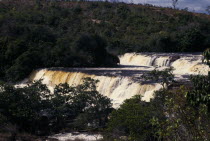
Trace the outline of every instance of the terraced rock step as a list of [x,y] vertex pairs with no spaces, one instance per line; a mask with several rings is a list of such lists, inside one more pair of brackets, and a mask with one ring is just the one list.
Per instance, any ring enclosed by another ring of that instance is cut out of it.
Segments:
[[189,54],[181,54],[173,53],[169,54],[163,53],[158,54],[146,53],[137,54],[133,53],[128,53],[120,57],[120,65],[115,68],[50,68],[37,70],[32,73],[29,78],[30,81],[38,80],[43,78],[43,83],[47,85],[51,90],[57,85],[61,83],[67,83],[70,85],[77,85],[83,83],[83,78],[88,77],[99,80],[99,82],[97,85],[97,90],[102,94],[109,97],[113,100],[114,107],[118,107],[125,99],[130,98],[135,95],[139,94],[143,96],[143,100],[149,101],[153,96],[153,92],[161,88],[161,85],[153,82],[146,83],[141,79],[141,75],[150,71],[154,70],[156,67],[161,70],[168,67],[174,67],[175,80],[180,81],[187,81],[190,75],[196,75],[198,74],[207,75],[209,68],[208,66],[202,63],[203,58],[201,53]]

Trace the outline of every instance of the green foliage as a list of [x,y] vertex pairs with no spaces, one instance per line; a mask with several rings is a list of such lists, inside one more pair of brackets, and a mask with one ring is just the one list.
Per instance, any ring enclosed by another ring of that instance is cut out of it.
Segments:
[[180,44],[180,50],[183,52],[191,52],[192,50],[197,51],[204,50],[207,46],[200,47],[200,43],[205,41],[205,37],[201,32],[200,30],[195,27],[193,27],[187,30],[183,33],[181,33],[180,38],[181,40],[179,44]]
[[[187,94],[187,98],[189,103],[196,108],[202,107],[203,106],[207,108],[209,114],[210,112],[210,71],[207,76],[199,75],[195,76],[191,76],[190,81],[191,79],[192,84],[192,88]],[[210,59],[210,50],[208,49],[204,52],[203,53],[204,59],[209,67],[210,65],[209,61]]]
[[109,113],[112,111],[112,105],[110,99],[100,94],[96,91],[96,86],[97,81],[89,78],[84,79],[84,83],[75,87],[71,87],[67,84],[61,84],[55,87],[53,95],[47,88],[46,85],[44,85],[39,81],[31,84],[22,88],[17,88],[13,86],[6,84],[0,84],[0,122],[4,123],[8,122],[18,126],[20,130],[32,133],[39,134],[47,134],[51,132],[55,132],[65,128],[72,129],[89,129],[95,128],[97,129],[105,127],[107,122]]
[[178,89],[170,90],[163,89],[155,93],[155,101],[154,99],[155,104],[161,108],[162,112],[165,114],[166,118],[165,120],[155,117],[151,119],[151,123],[156,127],[156,133],[160,139],[167,140],[196,140],[194,141],[201,140],[209,140],[210,137],[208,132],[210,131],[209,129],[210,121],[209,114],[204,111],[206,111],[206,107],[205,105],[195,108],[189,103],[188,98],[186,94],[189,90],[185,87],[184,88],[183,86]]
[[175,52],[179,50],[176,47],[176,43],[177,45],[176,41],[172,41],[174,40],[172,36],[168,33],[164,31],[160,31],[159,33],[154,33],[156,34],[151,35],[147,41],[147,48],[150,50],[152,50],[156,52],[170,52],[174,51]]
[[159,117],[163,116],[161,112],[160,114],[158,110],[152,103],[141,101],[141,97],[139,96],[134,96],[133,98],[125,100],[123,104],[120,107],[120,108],[112,112],[111,117],[108,124],[108,131],[111,132],[111,137],[116,139],[121,137],[122,136],[127,136],[129,141],[130,140],[142,140],[140,141],[149,140],[156,140],[154,128],[153,128],[151,122],[150,124],[150,120],[154,117]]
[[210,123],[209,102],[209,95],[210,89],[209,80],[209,76],[192,76],[190,79],[193,85],[190,87],[181,86],[180,88],[168,87],[167,88],[164,86],[169,86],[174,80],[174,76],[172,73],[173,68],[169,68],[162,71],[155,70],[149,73],[143,75],[143,79],[161,83],[163,87],[161,90],[155,92],[154,99],[149,102],[150,103],[141,101],[141,96],[136,96],[130,99],[124,101],[120,108],[112,112],[110,120],[108,126],[108,132],[111,133],[106,136],[118,140],[125,136],[127,140],[165,140],[172,141],[179,140],[177,141],[188,140],[193,141],[204,140],[206,141],[210,139]]
[[[14,1],[16,2],[4,1],[0,1],[0,60],[0,78],[5,80],[14,81],[20,80],[27,76],[33,69],[48,67],[91,67],[112,66],[117,64],[120,60],[114,55],[122,54],[128,52],[174,52],[185,51],[187,52],[202,51],[210,45],[209,39],[210,33],[210,21],[206,16],[202,15],[197,16],[189,12],[173,10],[165,8],[161,8],[149,6],[135,5],[135,6],[122,3],[94,2],[49,2],[31,0],[33,1]],[[32,66],[31,62],[36,62]],[[24,63],[20,62],[24,59]]]
[[73,49],[78,55],[81,59],[85,61],[86,62],[82,65],[86,66],[85,64],[87,64],[87,66],[111,66],[116,65],[114,64],[119,63],[119,59],[116,63],[115,58],[118,58],[106,53],[106,43],[102,38],[98,36],[94,36],[92,37],[87,35],[83,35],[77,40]]
[[207,106],[209,114],[210,112],[210,75],[206,76],[202,76],[198,75],[199,76],[191,76],[191,80],[193,87],[187,94],[188,101],[194,106],[197,107],[204,105]]
[[203,53],[204,59],[203,61],[206,61],[207,65],[209,65],[210,67],[210,48],[206,49]]
[[40,82],[37,82],[28,87],[20,88],[14,88],[16,87],[10,85],[4,84],[1,85],[0,100],[0,104],[1,114],[7,117],[8,121],[12,123],[13,124],[17,124],[22,128],[29,131],[33,132],[37,129],[37,125],[38,127],[37,120],[38,122],[40,117],[39,115],[40,111],[44,108],[47,103],[49,92],[49,91],[46,87],[46,86],[40,84]]
[[[113,66],[119,63],[119,58],[106,52],[106,41],[99,36],[95,35],[94,36],[88,35],[83,35],[72,44],[68,42],[69,38],[60,39],[55,47],[50,47],[54,45],[50,41],[48,44],[48,40],[54,41],[54,38],[50,39],[50,35],[46,34],[42,29],[37,29],[39,30],[34,29],[36,32],[29,38],[33,39],[33,42],[40,42],[42,39],[41,43],[39,43],[37,49],[32,46],[27,46],[27,41],[16,41],[12,44],[8,48],[3,55],[2,59],[8,62],[8,64],[2,64],[3,74],[5,73],[5,77],[7,81],[16,81],[22,79],[28,75],[35,69],[43,67],[79,67],[84,66],[82,67],[109,66]],[[42,34],[38,32],[43,31]]]
[[64,118],[66,115],[67,119],[69,115],[73,119],[69,119],[69,120],[73,120],[74,118],[74,122],[70,124],[78,129],[87,129],[89,124],[92,128],[100,128],[105,127],[109,113],[112,111],[112,105],[110,99],[104,96],[103,96],[96,91],[96,83],[99,82],[89,78],[85,78],[83,84],[76,87],[69,87],[68,84],[61,84],[55,87],[55,94],[52,100],[55,105],[52,107],[55,107],[56,111],[61,114]]

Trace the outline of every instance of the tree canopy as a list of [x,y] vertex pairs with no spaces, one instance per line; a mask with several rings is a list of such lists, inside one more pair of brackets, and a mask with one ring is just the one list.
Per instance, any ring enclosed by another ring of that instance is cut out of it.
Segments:
[[8,0],[0,2],[0,60],[0,78],[9,81],[15,81],[20,80],[27,76],[31,71],[38,68],[53,67],[102,67],[113,66],[120,62],[116,55],[130,52],[193,52],[202,51],[210,46],[210,19],[208,15],[191,13],[183,10],[176,10],[168,8],[164,8],[147,5],[137,5],[120,3],[98,2],[78,2],[56,1],[40,1],[30,0],[26,1],[22,0]]
[[82,84],[75,87],[71,87],[67,84],[60,84],[55,87],[54,93],[50,93],[47,87],[39,81],[33,83],[29,85],[22,88],[15,87],[11,85],[2,83],[0,86],[0,121],[1,129],[5,129],[9,123],[15,125],[17,125],[20,131],[25,131],[29,133],[41,135],[44,134],[44,135],[62,130],[66,128],[69,129],[80,130],[97,129],[101,129],[105,127],[107,123],[109,113],[111,113],[112,109],[112,105],[110,99],[100,94],[96,91],[96,85],[97,81],[90,78],[85,78]]

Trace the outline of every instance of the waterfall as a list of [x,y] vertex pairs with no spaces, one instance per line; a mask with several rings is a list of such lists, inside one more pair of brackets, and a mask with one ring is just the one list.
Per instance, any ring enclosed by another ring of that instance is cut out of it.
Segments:
[[176,74],[184,75],[185,74],[200,74],[207,75],[209,70],[209,68],[207,65],[203,64],[202,63],[203,57],[201,53],[187,54],[183,53],[138,53],[127,53],[121,56],[120,57],[120,64],[123,65],[129,66],[130,65],[138,67],[139,66],[160,67],[158,68],[165,67],[172,67],[175,69],[174,72]]
[[55,86],[61,83],[67,83],[71,86],[75,86],[82,83],[84,77],[90,77],[100,81],[97,85],[97,90],[102,94],[108,97],[112,100],[114,107],[118,107],[124,100],[130,98],[135,95],[139,94],[143,96],[142,100],[148,101],[153,97],[153,93],[161,88],[161,84],[151,83],[144,83],[139,77],[144,73],[153,70],[155,67],[159,69],[170,67],[174,67],[174,73],[177,78],[181,79],[191,74],[201,74],[205,75],[209,72],[209,67],[201,62],[203,58],[201,54],[181,54],[173,53],[169,54],[163,53],[156,54],[148,53],[138,53],[140,54],[132,53],[127,53],[124,55],[119,57],[120,59],[120,66],[116,68],[55,68],[43,69],[37,70],[32,73],[29,78],[30,82],[42,79],[42,82],[48,86],[52,92]]
[[135,95],[137,94],[141,94],[143,96],[143,100],[148,101],[152,98],[152,95],[154,91],[160,89],[162,85],[158,84],[142,84],[135,82],[132,81],[131,78],[122,76],[117,76],[119,77],[113,76],[104,76],[96,75],[80,72],[59,71],[45,69],[41,69],[34,72],[31,75],[29,79],[32,81],[42,79],[42,82],[48,86],[51,91],[57,85],[61,83],[67,83],[71,86],[81,84],[83,79],[83,78],[88,77],[92,78],[96,80],[99,80],[99,83],[97,85],[97,90],[102,94],[112,99],[113,101],[114,107],[118,107],[124,100],[130,98]]

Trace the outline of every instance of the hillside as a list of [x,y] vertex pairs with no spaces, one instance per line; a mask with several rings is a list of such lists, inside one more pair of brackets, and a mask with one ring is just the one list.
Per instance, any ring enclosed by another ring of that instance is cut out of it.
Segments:
[[14,141],[19,140],[31,141],[46,140],[52,141],[65,140],[77,141],[82,140],[120,141],[210,141],[210,15],[193,13],[184,10],[179,10],[168,8],[156,7],[149,5],[139,5],[120,3],[98,2],[82,2],[62,0],[0,0],[0,140]]
[[155,7],[148,5],[139,5],[120,3],[96,2],[44,2],[38,3],[32,0],[28,1],[20,0],[5,0],[0,3],[0,57],[1,61],[0,68],[1,72],[0,77],[6,80],[20,80],[27,76],[34,69],[45,67],[91,67],[112,66],[118,64],[118,59],[114,56],[128,52],[200,52],[210,46],[210,17],[203,14],[198,14],[167,8]]

